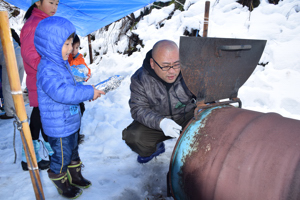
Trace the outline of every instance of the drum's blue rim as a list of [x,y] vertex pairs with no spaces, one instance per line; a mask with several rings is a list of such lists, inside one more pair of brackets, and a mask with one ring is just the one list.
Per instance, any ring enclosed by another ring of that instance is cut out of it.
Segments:
[[182,158],[186,157],[189,154],[195,150],[191,149],[193,143],[194,143],[193,139],[196,133],[198,133],[198,129],[205,126],[205,121],[212,111],[218,109],[223,108],[229,106],[227,105],[223,105],[221,106],[212,107],[202,111],[199,115],[199,119],[195,121],[195,120],[192,121],[186,129],[184,133],[180,136],[179,140],[174,148],[171,160],[170,173],[170,180],[172,192],[175,199],[188,199],[188,197],[186,196],[182,186],[183,184],[181,177],[182,172],[181,170],[184,164]]

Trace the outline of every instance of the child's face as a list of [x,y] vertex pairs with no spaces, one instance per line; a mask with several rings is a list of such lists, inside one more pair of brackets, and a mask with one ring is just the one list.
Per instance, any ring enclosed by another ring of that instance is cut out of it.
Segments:
[[69,55],[72,51],[73,48],[72,47],[73,38],[69,38],[71,39],[67,39],[64,44],[62,48],[62,54],[63,60],[68,60]]
[[77,54],[79,50],[80,43],[78,41],[77,43],[73,44],[72,56],[75,57]]
[[37,8],[50,16],[52,16],[56,13],[59,1],[60,0],[43,0],[43,2],[40,1],[36,2]]

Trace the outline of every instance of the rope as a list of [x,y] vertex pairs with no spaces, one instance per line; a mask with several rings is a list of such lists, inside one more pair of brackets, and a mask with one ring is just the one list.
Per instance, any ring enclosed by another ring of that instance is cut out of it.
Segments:
[[14,95],[23,94],[23,92],[21,91],[11,91],[11,94]]
[[[28,121],[28,115],[26,120],[20,121],[17,115],[16,116],[16,112],[13,107],[12,109],[13,111],[13,115],[15,119],[14,124],[15,125],[16,123],[17,128],[20,132],[20,134],[25,145],[24,146],[25,153],[28,159],[30,165],[28,165],[28,169],[33,171],[38,169],[38,167],[36,168],[32,168],[33,165],[31,157],[29,154],[29,148],[25,138],[23,130],[22,131],[23,123],[29,122]],[[39,195],[42,200],[44,200],[41,189],[38,186],[38,181],[35,173],[32,173],[32,175],[36,184]],[[15,132],[14,134],[14,152],[15,150]],[[15,154],[15,162],[16,160],[16,152]]]
[[16,132],[17,121],[13,121],[14,128],[13,143],[14,152],[15,158],[14,159],[14,163],[16,163],[17,155],[15,146],[15,142]]
[[17,155],[15,144],[16,132],[16,127],[21,133],[22,131],[22,123],[24,123],[28,122],[28,115],[26,120],[25,118],[25,120],[21,122],[17,116],[15,111],[13,107],[12,109],[13,111],[13,115],[15,119],[13,122],[14,128],[13,143],[15,157],[14,159],[14,163],[16,163]]
[[[25,149],[25,154],[27,155],[30,165],[29,164],[28,169],[33,171],[34,170],[38,169],[38,167],[36,168],[32,168],[33,165],[32,160],[29,154],[29,150],[27,142],[24,142],[25,144],[24,151]],[[40,187],[38,187],[38,181],[35,173],[32,173],[32,174],[34,178],[34,180],[36,184],[39,195],[42,200],[44,200]],[[27,141],[25,139],[24,133],[21,129],[20,133],[21,131],[21,136],[23,140],[23,141]]]

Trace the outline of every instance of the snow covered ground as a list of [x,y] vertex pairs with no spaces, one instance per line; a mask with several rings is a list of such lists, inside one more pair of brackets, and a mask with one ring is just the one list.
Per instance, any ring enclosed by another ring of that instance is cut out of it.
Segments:
[[[130,56],[122,55],[116,52],[124,50],[127,44],[125,39],[116,44],[107,42],[110,49],[106,55],[98,56],[90,66],[92,71],[92,77],[88,83],[95,84],[115,74],[126,76],[120,87],[95,101],[85,103],[86,109],[82,121],[82,132],[85,136],[85,142],[81,145],[79,150],[81,158],[84,164],[83,175],[93,183],[92,187],[85,189],[80,199],[120,199],[124,200],[141,199],[173,199],[166,197],[166,174],[168,170],[170,159],[176,139],[166,141],[166,152],[148,163],[142,165],[136,162],[137,155],[129,149],[122,139],[122,130],[128,126],[132,121],[128,104],[130,93],[129,88],[131,75],[141,66],[145,55],[158,40],[165,39],[173,40],[179,44],[179,39],[185,29],[200,29],[200,35],[203,25],[205,0],[186,0],[184,12],[176,11],[171,19],[165,20],[163,28],[158,28],[157,23],[168,16],[174,5],[160,9],[156,9],[137,24],[137,29],[133,31],[143,40],[144,47]],[[300,43],[300,2],[296,0],[288,0],[280,1],[278,5],[269,4],[266,0],[262,0],[260,6],[250,13],[247,8],[237,3],[233,0],[211,0],[208,37],[259,39],[267,39],[267,44],[260,62],[269,63],[264,67],[259,65],[249,79],[241,88],[238,95],[243,103],[243,108],[260,112],[276,112],[286,117],[300,120],[300,63],[299,49]],[[16,134],[17,163],[14,165],[13,136],[13,119],[9,120],[0,120],[0,199],[13,200],[30,200],[35,198],[29,174],[21,169],[21,144],[20,133]],[[46,199],[62,199],[49,179],[46,171],[39,171]],[[11,26],[19,31],[22,26],[21,17],[10,19]],[[100,42],[102,35],[96,35],[97,40],[92,43],[95,50],[104,44]],[[81,53],[87,53],[87,39],[83,37]],[[27,105],[26,109],[30,117],[31,108]],[[89,63],[88,55],[85,62]],[[42,149],[39,155],[43,156]]]

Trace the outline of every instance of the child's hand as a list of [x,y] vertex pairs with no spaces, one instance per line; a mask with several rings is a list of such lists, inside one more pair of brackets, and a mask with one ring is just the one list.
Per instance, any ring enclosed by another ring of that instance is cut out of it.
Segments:
[[96,100],[97,98],[101,97],[101,94],[105,95],[106,93],[100,90],[95,89],[95,87],[96,86],[92,85],[94,89],[94,95],[92,100]]

